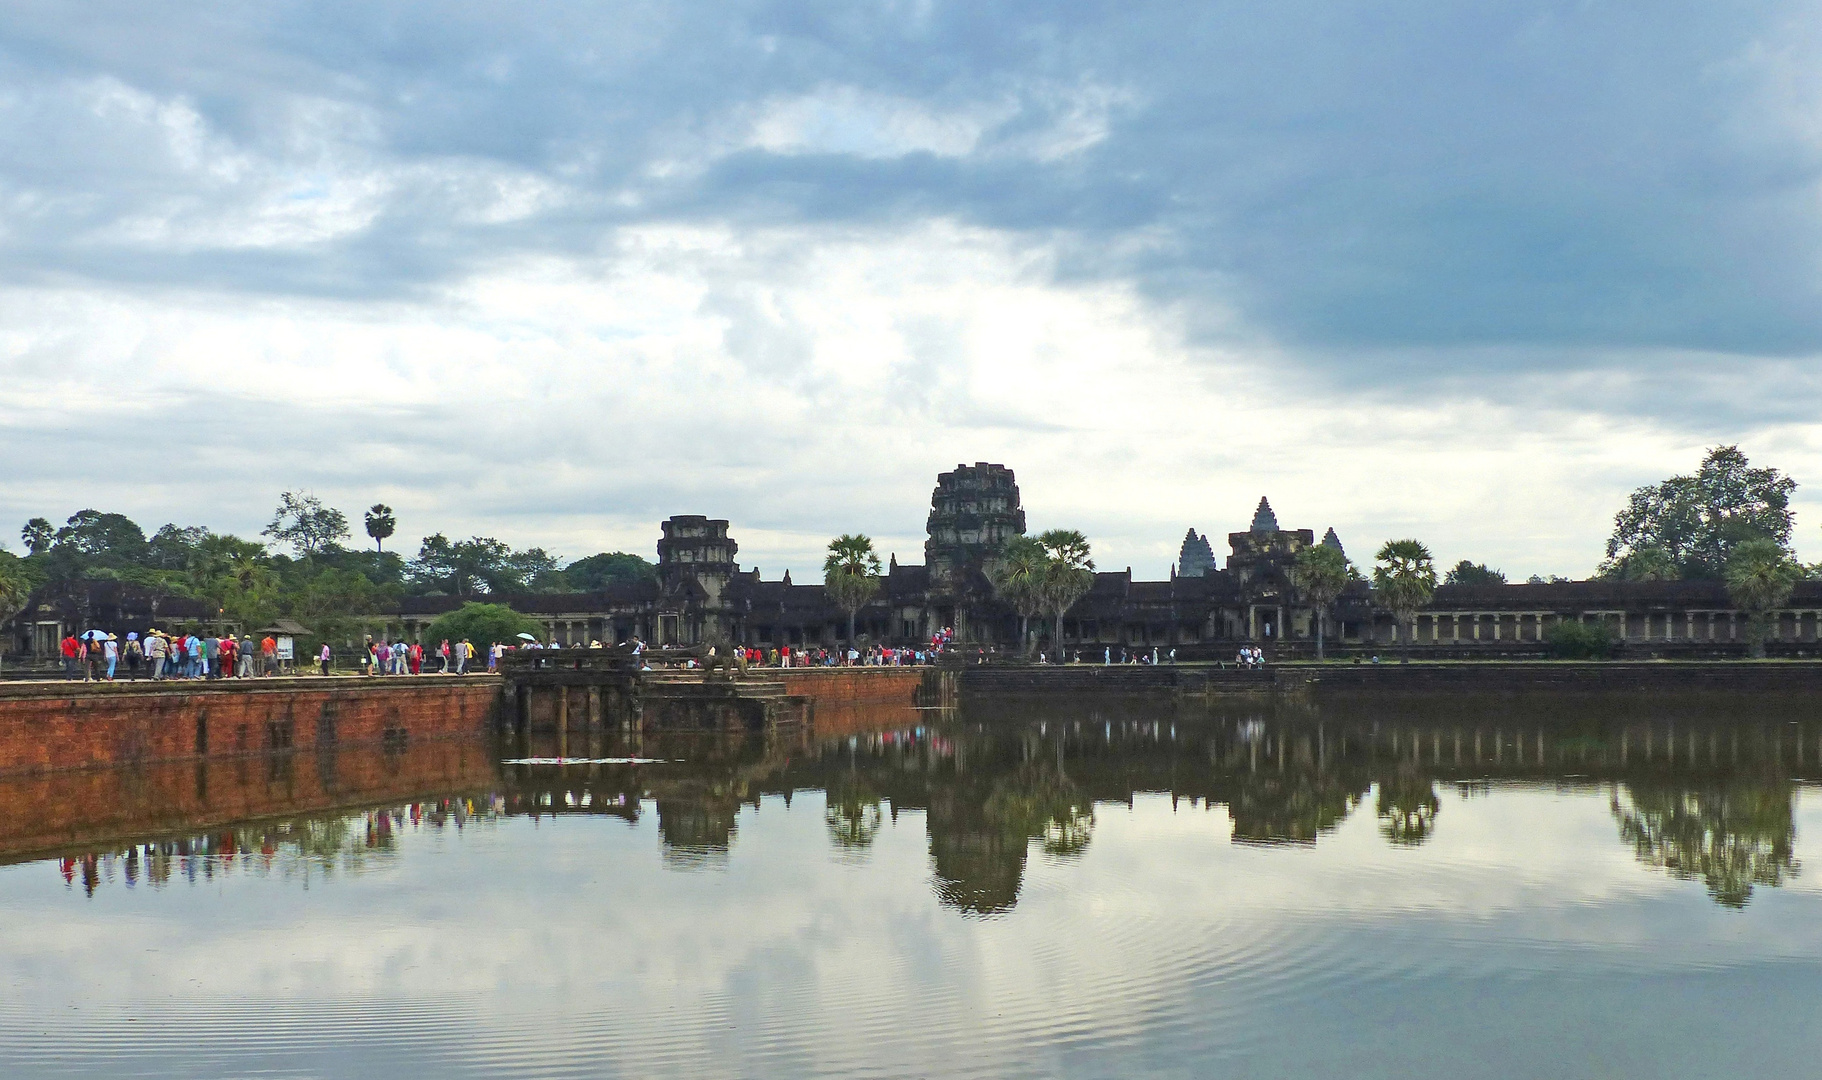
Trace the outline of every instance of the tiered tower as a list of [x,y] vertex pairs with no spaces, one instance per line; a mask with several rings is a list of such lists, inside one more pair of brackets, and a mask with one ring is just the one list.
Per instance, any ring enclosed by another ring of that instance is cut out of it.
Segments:
[[981,568],[984,560],[998,550],[1008,538],[1025,533],[1026,521],[1013,471],[1002,465],[981,462],[972,466],[958,465],[954,471],[940,474],[932,496],[931,510],[927,520],[925,556],[933,581],[954,585]]
[[712,610],[723,606],[728,584],[738,567],[734,560],[739,546],[728,536],[729,521],[696,515],[676,515],[662,523],[662,534],[657,546],[659,579],[666,596],[677,596],[692,584],[701,587],[701,605]]
[[1218,569],[1217,562],[1207,537],[1198,535],[1192,527],[1187,533],[1181,548],[1177,568],[1178,577],[1202,577]]

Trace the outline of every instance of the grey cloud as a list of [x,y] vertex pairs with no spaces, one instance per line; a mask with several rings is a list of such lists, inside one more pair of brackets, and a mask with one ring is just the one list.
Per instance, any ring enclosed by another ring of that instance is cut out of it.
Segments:
[[[117,5],[78,23],[60,5],[20,3],[0,17],[0,81],[14,91],[0,110],[11,150],[0,166],[9,236],[0,273],[201,282],[285,291],[390,294],[460,274],[501,252],[586,250],[620,224],[659,219],[857,223],[951,216],[1002,229],[1075,232],[1102,257],[1076,271],[1137,278],[1159,298],[1195,306],[1210,279],[1221,280],[1252,324],[1274,340],[1311,347],[1524,345],[1704,349],[1724,354],[1795,354],[1822,345],[1816,284],[1818,145],[1803,116],[1822,89],[1804,81],[1816,43],[1797,32],[1815,5],[1796,2],[1744,10],[1681,2],[1643,10],[1564,2],[1541,5],[1302,3],[1063,5],[543,4],[534,17],[517,5]],[[715,143],[762,102],[845,88],[914,102],[939,117],[1011,105],[964,154],[780,153]],[[200,216],[275,197],[261,177],[312,174],[331,182],[370,173],[383,181],[358,228],[255,251],[111,241],[121,222],[187,205]],[[401,173],[422,166],[500,168],[563,188],[564,198],[509,222],[464,220],[474,192]],[[150,109],[193,110],[205,143],[187,166],[157,123],[96,107],[97,85],[145,94]],[[1107,253],[1137,230],[1163,240],[1123,256]],[[243,162],[237,177],[208,175],[224,156]]]

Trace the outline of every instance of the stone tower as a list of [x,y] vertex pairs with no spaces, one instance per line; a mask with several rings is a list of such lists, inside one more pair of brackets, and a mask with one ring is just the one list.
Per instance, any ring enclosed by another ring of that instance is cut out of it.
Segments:
[[1330,526],[1320,542],[1321,546],[1332,548],[1345,556],[1345,551],[1341,542],[1334,529]]
[[1279,531],[1279,524],[1267,498],[1262,496],[1252,520],[1251,531],[1255,533],[1271,533]]
[[738,546],[728,535],[728,521],[696,515],[679,515],[662,522],[662,534],[657,546],[659,580],[665,597],[679,597],[697,587],[702,594],[698,601],[705,609],[713,611],[724,607],[728,584],[738,567],[734,560]]
[[934,581],[955,582],[972,571],[979,571],[985,558],[999,549],[1008,537],[1025,533],[1026,521],[1013,471],[1002,465],[982,462],[972,466],[958,465],[954,471],[939,474],[927,520],[926,561]]
[[1178,575],[1185,577],[1201,577],[1218,569],[1210,543],[1205,536],[1199,536],[1192,527],[1187,533],[1182,545],[1178,562]]

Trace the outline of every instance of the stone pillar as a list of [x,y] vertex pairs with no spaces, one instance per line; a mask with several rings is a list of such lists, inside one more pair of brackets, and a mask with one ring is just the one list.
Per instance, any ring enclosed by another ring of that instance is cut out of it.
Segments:
[[561,685],[558,689],[557,718],[557,751],[559,757],[568,757],[569,711],[569,688]]
[[1478,641],[1481,639],[1481,632],[1482,614],[1478,612],[1472,614],[1473,626],[1473,640]]

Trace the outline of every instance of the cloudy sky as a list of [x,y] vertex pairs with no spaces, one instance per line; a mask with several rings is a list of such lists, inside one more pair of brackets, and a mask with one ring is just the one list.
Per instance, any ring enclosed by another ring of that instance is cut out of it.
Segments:
[[936,472],[981,459],[1016,468],[1033,527],[1076,526],[1091,534],[1101,566],[1163,575],[1185,530],[1239,530],[1266,493],[1286,526],[1335,527],[1358,558],[1388,536],[1417,535],[1444,560],[1485,559],[1513,574],[1589,572],[1627,490],[1695,466],[1705,446],[1729,441],[1799,479],[1799,555],[1822,558],[1822,369],[1822,15],[1816,3],[1382,2],[860,3],[94,3],[9,2],[0,27],[0,539],[35,514],[60,519],[83,507],[256,534],[283,488],[307,488],[351,513],[380,500],[399,510],[401,548],[430,531],[489,534],[574,557],[609,548],[651,552],[661,517],[692,512],[731,518],[745,564],[808,573],[830,534],[861,530],[914,561]]

